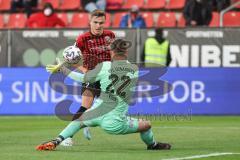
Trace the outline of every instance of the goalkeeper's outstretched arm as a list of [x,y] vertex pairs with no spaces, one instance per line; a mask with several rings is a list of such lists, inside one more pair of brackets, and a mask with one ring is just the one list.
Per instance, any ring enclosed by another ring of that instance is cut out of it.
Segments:
[[77,72],[69,70],[68,68],[63,66],[62,68],[62,72],[67,76],[72,79],[78,82],[82,82],[85,83],[87,82],[92,83],[100,80],[103,73],[102,69],[103,63],[98,64],[93,70],[91,70],[84,74]]
[[100,80],[103,73],[102,69],[103,63],[98,64],[95,68],[96,69],[91,70],[84,74],[77,72],[71,70],[67,67],[65,62],[61,62],[57,57],[57,65],[47,65],[46,68],[47,72],[49,72],[53,74],[59,72],[63,73],[65,75],[71,79],[78,82],[85,83],[87,82],[92,83]]
[[72,71],[67,75],[67,76],[73,80],[79,82],[84,83],[84,74],[78,72]]

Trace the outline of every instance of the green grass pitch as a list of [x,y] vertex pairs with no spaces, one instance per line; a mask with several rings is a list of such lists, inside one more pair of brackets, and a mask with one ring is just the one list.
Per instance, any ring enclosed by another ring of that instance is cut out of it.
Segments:
[[[82,131],[79,132],[74,138],[75,145],[69,148],[63,147],[59,147],[54,151],[36,151],[35,146],[42,142],[49,140],[57,136],[60,131],[69,123],[60,120],[53,116],[0,116],[0,160],[41,160],[45,159],[54,160],[96,160],[100,159],[105,160],[134,160],[157,160],[173,158],[177,158],[198,155],[202,155],[214,153],[224,153],[228,152],[235,153],[240,153],[240,116],[194,116],[188,119],[172,119],[152,118],[152,126],[155,138],[159,141],[171,143],[173,148],[168,151],[150,151],[146,150],[146,146],[141,141],[138,133],[130,135],[118,136],[105,134],[100,128],[91,128],[92,140],[90,141],[84,139]],[[211,160],[235,160],[240,159],[240,154],[235,154],[233,155],[226,155],[215,157],[200,158],[198,159]]]

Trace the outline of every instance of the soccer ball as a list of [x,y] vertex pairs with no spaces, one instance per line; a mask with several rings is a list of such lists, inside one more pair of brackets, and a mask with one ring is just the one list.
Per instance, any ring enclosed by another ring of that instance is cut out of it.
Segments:
[[66,48],[65,48],[63,52],[63,55],[64,61],[70,64],[75,64],[79,62],[82,58],[82,54],[80,49],[78,47],[74,46],[70,46]]

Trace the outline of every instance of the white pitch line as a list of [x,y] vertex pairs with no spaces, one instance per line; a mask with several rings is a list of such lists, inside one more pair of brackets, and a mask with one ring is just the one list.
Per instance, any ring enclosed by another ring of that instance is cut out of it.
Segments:
[[240,127],[214,127],[216,126],[211,127],[207,127],[201,126],[197,127],[193,126],[178,126],[174,127],[166,126],[153,126],[153,128],[169,129],[213,129],[220,128],[235,129],[240,129]]
[[218,156],[229,155],[240,154],[240,153],[210,153],[212,154],[200,155],[189,156],[187,157],[177,158],[163,159],[161,160],[183,160],[196,159],[210,157],[214,157]]

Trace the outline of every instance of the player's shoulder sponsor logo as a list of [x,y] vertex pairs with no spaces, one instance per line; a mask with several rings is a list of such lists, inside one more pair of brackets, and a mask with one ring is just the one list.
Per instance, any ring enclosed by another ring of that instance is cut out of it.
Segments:
[[110,36],[105,36],[104,39],[106,45],[110,45],[113,40],[113,38],[112,40]]
[[94,41],[90,39],[90,40],[87,41],[88,43],[93,44],[94,42]]
[[112,39],[108,36],[106,36],[104,37],[105,41],[106,42],[110,42],[111,40]]

